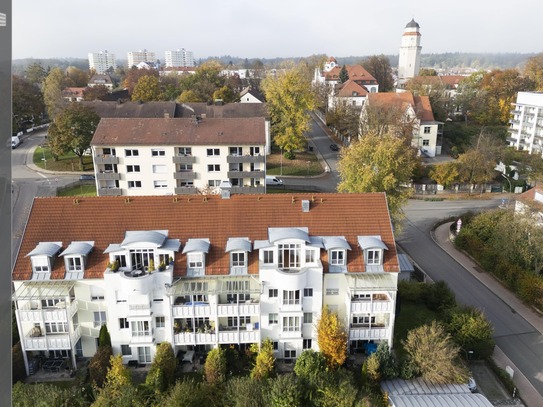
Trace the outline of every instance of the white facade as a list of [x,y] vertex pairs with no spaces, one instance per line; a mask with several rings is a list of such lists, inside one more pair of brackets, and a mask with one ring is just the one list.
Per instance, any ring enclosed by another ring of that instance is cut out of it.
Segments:
[[194,59],[192,51],[187,51],[183,48],[184,49],[173,51],[165,51],[165,67],[191,67],[195,66]]
[[420,67],[421,41],[421,35],[419,31],[420,26],[412,19],[406,26],[404,32],[399,53],[398,80],[400,84],[405,82],[405,80],[418,76]]
[[143,50],[135,51],[127,53],[128,67],[129,69],[137,65],[142,62],[156,62],[156,56],[154,52],[150,52],[145,49]]
[[537,154],[543,158],[543,92],[519,92],[511,113],[513,117],[510,121],[509,136],[507,140],[510,146],[518,150],[528,151],[531,154]]
[[88,53],[89,68],[95,70],[97,74],[104,74],[107,70],[111,68],[114,70],[116,69],[115,55],[106,51],[101,51],[97,53]]

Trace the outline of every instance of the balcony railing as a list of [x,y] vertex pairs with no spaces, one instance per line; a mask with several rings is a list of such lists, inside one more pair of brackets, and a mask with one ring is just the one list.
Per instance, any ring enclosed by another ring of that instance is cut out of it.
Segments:
[[174,334],[174,345],[190,345],[211,344],[215,344],[217,341],[217,334],[211,333],[202,333],[184,332]]
[[202,317],[213,316],[213,309],[208,304],[202,303],[201,304],[187,305],[173,305],[172,310],[173,316],[177,318],[182,317]]
[[228,178],[252,178],[263,179],[265,176],[265,172],[260,170],[256,171],[244,171],[232,170],[227,172],[227,173]]
[[349,331],[349,340],[374,340],[385,339],[390,336],[390,328],[386,327],[374,327],[352,326]]
[[36,331],[32,330],[24,337],[25,350],[63,350],[72,349],[80,338],[81,334],[80,328],[77,326],[72,334],[66,333],[48,333],[44,336],[40,331],[40,336],[35,336]]
[[217,313],[219,317],[237,316],[244,315],[260,315],[260,304],[256,303],[252,303],[248,303],[230,304],[222,304],[218,305],[217,309]]
[[119,162],[119,158],[115,156],[111,155],[99,155],[94,157],[94,160],[96,165],[105,164],[118,164]]
[[120,188],[114,187],[99,187],[98,190],[98,195],[101,196],[119,196],[122,194],[122,190]]
[[260,343],[260,330],[254,330],[251,331],[247,330],[240,330],[239,331],[235,330],[231,331],[224,331],[226,330],[219,331],[219,344],[244,343]]
[[193,180],[197,178],[197,173],[192,171],[177,171],[173,173],[174,179],[187,180]]
[[131,344],[142,343],[150,343],[154,342],[154,331],[155,330],[151,329],[146,331],[142,331],[132,332],[130,342]]
[[265,160],[265,156],[263,155],[228,155],[227,158],[227,163],[263,163]]
[[128,307],[128,317],[144,316],[148,316],[152,315],[151,308],[151,304],[149,303],[145,303],[147,304],[129,304]]
[[121,175],[119,173],[111,172],[98,172],[96,175],[97,180],[119,180],[121,179]]
[[196,187],[176,187],[175,190],[175,194],[180,195],[196,194],[198,190],[197,189]]
[[173,163],[176,164],[194,164],[196,161],[196,157],[192,156],[184,155],[175,155],[177,156],[173,156]]
[[237,186],[233,186],[231,189],[231,193],[238,194],[264,194],[265,192],[265,187],[263,186],[247,186],[243,187]]

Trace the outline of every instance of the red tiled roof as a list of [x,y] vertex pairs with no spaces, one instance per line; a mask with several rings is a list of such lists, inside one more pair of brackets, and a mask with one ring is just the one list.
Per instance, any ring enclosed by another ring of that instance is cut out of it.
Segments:
[[[357,81],[361,81],[368,82],[368,84],[377,84],[376,79],[367,71],[360,65],[346,65],[347,72],[350,80]],[[326,80],[338,80],[340,71],[343,67],[337,66],[332,69],[324,74]]]
[[216,119],[204,119],[196,123],[193,119],[175,118],[101,118],[90,145],[128,146],[133,145],[177,145],[181,143],[185,145],[219,145],[246,144],[262,145],[266,144],[265,125],[265,119],[261,117],[256,118]]
[[357,97],[365,97],[367,96],[369,92],[364,88],[352,80],[350,79],[344,83],[339,90],[338,95],[340,97],[353,97],[353,92],[357,92]]
[[414,96],[416,107],[415,109],[420,120],[424,122],[434,121],[434,117],[430,101],[428,96]]
[[[102,278],[109,259],[103,252],[111,243],[122,243],[126,231],[147,230],[168,230],[168,238],[180,240],[183,248],[189,238],[209,238],[211,245],[206,261],[206,274],[219,275],[229,274],[229,256],[225,253],[226,243],[229,237],[248,237],[251,241],[268,239],[268,227],[307,227],[311,236],[345,236],[352,249],[348,254],[348,267],[351,272],[363,271],[363,254],[357,243],[357,236],[379,235],[388,248],[384,254],[384,271],[394,272],[400,271],[384,192],[363,194],[302,194],[236,195],[224,200],[219,196],[153,196],[119,197],[35,198],[13,272],[13,280],[27,280],[32,277],[30,257],[25,257],[40,242],[62,242],[63,250],[73,241],[95,241],[94,250],[89,254],[84,278]],[[178,252],[175,262],[175,275],[181,276],[186,274],[186,256]],[[63,279],[65,271],[62,259],[57,258],[52,271],[52,279]],[[258,273],[258,250],[253,250],[249,255],[249,273]],[[310,212],[302,212],[301,199],[310,200]],[[321,258],[325,270],[329,269],[325,253]]]
[[398,93],[388,92],[383,93],[370,93],[368,96],[368,103],[379,106],[398,106],[403,109],[407,109],[408,105],[412,106],[421,121],[434,121],[434,118],[430,102],[428,96],[415,96],[410,92],[402,92]]
[[439,76],[442,82],[452,88],[456,88],[462,80],[466,78],[466,76],[458,75],[442,75],[444,76]]

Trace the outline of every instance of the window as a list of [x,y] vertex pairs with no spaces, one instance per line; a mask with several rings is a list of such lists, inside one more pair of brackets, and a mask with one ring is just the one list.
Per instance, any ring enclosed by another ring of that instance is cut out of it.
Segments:
[[105,295],[104,290],[103,288],[96,286],[91,286],[90,290],[91,292],[91,301],[99,301],[104,300]]
[[41,300],[42,308],[46,308],[55,307],[57,303],[58,303],[62,300],[58,298],[55,299],[43,299]]
[[312,297],[313,295],[313,288],[304,288],[304,297]]
[[141,181],[128,181],[128,187],[129,189],[136,188],[141,188],[142,184]]
[[283,318],[283,332],[295,332],[300,331],[300,317],[290,316],[286,316],[284,317]]
[[220,154],[220,149],[216,148],[214,149],[212,148],[208,148],[207,151],[207,156],[219,156]]
[[278,246],[279,252],[279,259],[278,257],[279,264],[279,268],[286,270],[295,269],[300,267],[300,244],[281,244]]
[[166,173],[167,171],[167,166],[165,165],[153,165],[152,168],[153,173]]
[[305,262],[308,263],[314,263],[315,261],[316,256],[315,255],[315,250],[307,249],[306,248],[305,255]]
[[191,147],[179,147],[178,150],[178,155],[183,156],[190,156],[192,155],[192,151]]
[[119,329],[128,329],[129,327],[129,323],[127,319],[128,318],[119,318]]
[[150,347],[138,347],[138,362],[144,364],[151,363],[151,351]]
[[180,186],[183,187],[193,187],[194,185],[193,181],[182,181],[181,183],[180,181]]
[[122,356],[130,356],[132,355],[132,351],[129,345],[121,345],[121,352]]
[[138,165],[127,165],[127,173],[138,172],[140,172],[140,166]]
[[303,349],[311,349],[312,347],[312,339],[303,339]]
[[68,271],[81,271],[83,270],[81,257],[68,257],[67,260],[68,267]]
[[274,252],[271,250],[264,250],[263,253],[263,260],[264,264],[273,264],[274,262]]
[[313,313],[304,313],[303,315],[304,319],[303,323],[305,324],[309,324],[313,322]]
[[251,316],[242,316],[238,317],[228,317],[228,322],[227,320],[228,327],[234,328],[241,327],[245,327],[245,325],[251,322],[250,317]]
[[191,164],[180,164],[178,168],[179,168],[179,172],[192,172],[193,170],[193,165]]
[[126,256],[124,255],[115,255],[115,261],[118,261],[119,263],[119,267],[122,268],[124,267],[125,268],[127,267],[126,260]]
[[344,265],[345,263],[345,251],[343,250],[332,250],[330,253],[330,263],[333,265]]
[[165,326],[165,317],[163,316],[159,316],[155,317],[155,324],[156,328],[164,328]]
[[270,325],[274,324],[278,324],[278,314],[276,313],[270,313],[269,316],[269,323]]
[[326,295],[339,295],[339,289],[337,288],[327,288],[326,291]]
[[162,188],[168,188],[167,181],[163,180],[156,180],[158,181],[153,181],[154,187],[155,188],[159,189]]
[[106,319],[106,312],[104,311],[97,311],[99,312],[94,312],[94,327],[100,327],[105,324],[106,324],[107,320]]
[[296,350],[294,349],[285,349],[284,352],[284,358],[287,359],[295,359],[296,357]]
[[131,263],[133,270],[140,270],[144,267],[148,267],[151,259],[154,259],[154,253],[153,249],[130,249]]
[[269,289],[269,295],[268,293],[269,298],[277,298],[278,296],[278,289]]
[[300,291],[298,290],[295,290],[291,291],[283,291],[283,304],[285,305],[289,305],[300,304]]
[[367,293],[354,293],[352,297],[353,300],[360,300],[362,301],[371,300],[371,294]]
[[115,156],[116,153],[115,148],[103,148],[103,155],[107,156],[110,155]]
[[430,134],[431,132],[431,127],[429,126],[424,126],[424,131],[423,129],[424,134]]
[[278,343],[279,342],[275,341],[273,343],[272,341],[272,346],[274,351],[278,350]]
[[428,146],[430,145],[430,141],[427,139],[423,139],[423,146]]
[[220,165],[218,164],[208,164],[208,172],[219,172],[220,170]]
[[232,258],[232,266],[235,267],[245,267],[246,265],[246,259],[245,252],[235,252],[231,254]]
[[201,253],[189,253],[188,256],[188,267],[191,268],[202,268],[203,266],[203,254]]
[[152,148],[151,153],[153,157],[160,156],[165,156],[165,150],[159,149],[153,149]]
[[353,318],[352,323],[355,325],[365,325],[374,324],[375,322],[375,316],[363,315],[354,315]]
[[151,332],[149,326],[149,321],[134,321],[131,323],[132,331],[132,336],[146,336],[151,335]]
[[242,147],[230,147],[229,151],[230,155],[235,156],[241,156],[242,154]]
[[45,329],[46,333],[67,333],[68,331],[68,326],[67,322],[45,322]]
[[125,155],[126,157],[135,156],[139,156],[139,151],[136,149],[125,149]]
[[260,147],[250,147],[250,155],[252,156],[256,156],[260,155]]
[[220,182],[222,181],[219,180],[209,180],[208,183],[209,186],[212,187],[218,187],[220,186]]
[[32,258],[33,271],[36,272],[46,272],[50,271],[49,268],[49,263],[47,258],[46,257],[43,257],[39,258]]
[[367,250],[367,264],[370,265],[380,265],[381,263],[381,250]]

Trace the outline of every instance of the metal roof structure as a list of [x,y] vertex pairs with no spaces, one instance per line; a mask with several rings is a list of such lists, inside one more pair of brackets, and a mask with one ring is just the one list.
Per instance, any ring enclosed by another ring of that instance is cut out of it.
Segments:
[[201,252],[208,253],[210,245],[210,243],[209,239],[189,239],[186,244],[182,252],[183,254],[193,252]]
[[228,238],[226,246],[225,252],[238,251],[243,251],[248,252],[252,251],[251,244],[250,240],[246,237],[242,238]]

